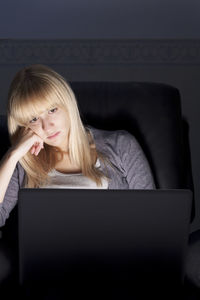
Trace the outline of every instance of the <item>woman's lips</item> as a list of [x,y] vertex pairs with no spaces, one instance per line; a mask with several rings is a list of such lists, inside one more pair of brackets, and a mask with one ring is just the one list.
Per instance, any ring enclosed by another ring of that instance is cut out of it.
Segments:
[[47,137],[48,139],[52,139],[58,136],[60,132],[58,132],[52,136]]

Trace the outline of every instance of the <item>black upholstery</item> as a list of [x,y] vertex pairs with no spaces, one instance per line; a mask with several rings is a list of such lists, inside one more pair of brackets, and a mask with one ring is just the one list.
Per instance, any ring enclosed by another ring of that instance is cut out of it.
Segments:
[[191,184],[188,180],[188,175],[185,166],[185,150],[183,147],[183,122],[181,112],[180,92],[175,88],[164,84],[152,83],[118,82],[72,82],[71,87],[75,92],[81,113],[82,119],[84,122],[99,128],[111,130],[116,129],[124,129],[135,135],[144,150],[152,168],[156,182],[157,188],[184,188]]
[[[125,129],[131,133],[136,137],[143,149],[148,159],[155,179],[156,187],[163,189],[180,189],[187,188],[194,191],[193,186],[192,174],[190,160],[190,151],[188,137],[189,126],[183,118],[181,111],[181,103],[180,94],[177,88],[165,84],[148,82],[69,82],[76,96],[83,123],[91,125],[97,128],[109,130]],[[1,143],[0,154],[2,156],[10,145],[8,140],[6,116],[0,116],[0,132],[3,142]],[[5,229],[13,226],[12,218],[14,221],[14,228],[16,229],[16,224],[17,216],[15,208],[7,222],[3,235],[11,229]],[[193,207],[191,222],[194,217],[194,205]]]

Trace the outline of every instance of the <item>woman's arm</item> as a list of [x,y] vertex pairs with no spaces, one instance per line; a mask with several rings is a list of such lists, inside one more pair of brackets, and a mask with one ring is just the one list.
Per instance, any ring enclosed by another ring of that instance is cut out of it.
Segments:
[[[30,129],[26,129],[24,126],[21,130],[22,131],[19,135],[17,142],[9,149],[3,157],[0,162],[0,204],[3,202],[6,191],[11,178],[16,166],[17,162],[29,151],[33,154],[38,155],[39,152],[43,146],[43,140]],[[35,146],[35,142],[36,143],[40,144],[37,146]]]
[[31,154],[37,155],[43,147],[43,140],[36,134],[32,130],[28,128],[22,127],[18,139],[15,143],[6,153],[0,162],[0,227],[4,225],[6,220],[9,216],[10,211],[13,209],[18,199],[18,192],[23,180],[24,170],[20,164],[17,164],[19,160],[30,151]]
[[0,163],[0,203],[2,203],[7,189],[9,183],[12,176],[18,160],[17,155],[16,157],[15,152],[9,149],[5,154],[1,160]]
[[127,181],[129,185],[129,189],[155,189],[155,185],[152,173],[149,164],[145,155],[141,147],[134,136],[132,136],[129,132],[125,131],[120,131],[119,141],[120,145],[119,148],[122,165]]
[[1,160],[0,163],[0,227],[4,226],[6,220],[9,216],[10,211],[12,210],[15,205],[17,201],[19,186],[19,174],[18,169],[16,166],[18,161],[18,157],[16,153],[10,150],[8,150]]

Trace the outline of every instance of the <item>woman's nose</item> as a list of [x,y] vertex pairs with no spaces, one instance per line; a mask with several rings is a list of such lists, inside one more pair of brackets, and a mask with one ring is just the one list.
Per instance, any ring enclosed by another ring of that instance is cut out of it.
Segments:
[[52,129],[52,127],[55,125],[49,120],[43,120],[42,123],[42,127],[43,131],[50,133],[49,132],[51,133]]

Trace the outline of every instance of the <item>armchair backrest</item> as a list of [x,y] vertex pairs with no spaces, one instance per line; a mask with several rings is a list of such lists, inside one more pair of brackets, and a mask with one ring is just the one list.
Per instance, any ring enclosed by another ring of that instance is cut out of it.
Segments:
[[186,123],[182,116],[180,94],[177,88],[165,84],[146,82],[71,82],[70,84],[76,96],[83,122],[98,128],[110,130],[123,129],[127,130],[136,137],[143,149],[148,159],[153,172],[157,188],[169,189],[182,188],[189,188],[193,190],[193,185],[190,161],[188,138],[188,128]]

